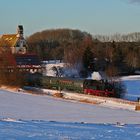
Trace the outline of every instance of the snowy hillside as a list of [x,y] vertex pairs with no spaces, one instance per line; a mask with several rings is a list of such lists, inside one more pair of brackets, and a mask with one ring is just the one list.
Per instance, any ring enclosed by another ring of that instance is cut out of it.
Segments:
[[[140,112],[133,111],[117,108],[101,106],[93,104],[81,103],[76,101],[70,100],[72,101],[52,97],[48,96],[35,95],[22,92],[12,92],[0,89],[0,140],[11,140],[9,139],[18,140],[95,140],[99,140],[101,139],[106,140],[110,139],[111,140],[139,140],[140,134]],[[133,87],[139,87],[139,80],[136,80],[136,83],[131,80],[130,81],[127,77],[128,87],[132,87],[131,94],[135,91]],[[139,88],[137,88],[138,94],[139,92]],[[130,91],[130,89],[127,90]]]
[[140,112],[131,111],[122,109],[117,109],[105,107],[103,107],[96,105],[81,103],[74,101],[70,101],[56,98],[48,96],[37,95],[33,95],[24,93],[15,93],[2,90],[0,90],[0,118],[10,118],[28,120],[45,120],[49,121],[70,122],[78,122],[99,123],[113,123],[120,122],[130,124],[135,124],[140,123]]

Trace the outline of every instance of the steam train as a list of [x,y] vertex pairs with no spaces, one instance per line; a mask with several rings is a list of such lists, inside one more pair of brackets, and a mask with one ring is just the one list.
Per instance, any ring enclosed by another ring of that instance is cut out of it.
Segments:
[[[93,95],[98,96],[115,97],[119,97],[121,94],[122,90],[122,86],[120,82],[112,82],[100,80],[84,79],[74,79],[55,77],[41,76],[40,78],[36,77],[32,78],[33,79],[35,79],[32,82],[31,78],[31,77],[29,78],[30,82],[37,85],[36,81],[38,81],[39,86],[43,87],[41,88],[54,89],[58,89],[70,91],[79,93]],[[34,84],[33,86],[35,86]]]
[[97,80],[86,79],[85,81],[84,79],[83,86],[83,92],[86,94],[100,96],[114,97],[115,95],[115,90],[116,92],[115,88],[115,84],[113,83],[107,82],[109,81]]

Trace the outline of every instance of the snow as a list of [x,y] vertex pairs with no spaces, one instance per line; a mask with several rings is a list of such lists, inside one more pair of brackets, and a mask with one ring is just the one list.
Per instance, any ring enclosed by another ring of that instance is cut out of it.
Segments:
[[83,103],[81,103],[74,101],[70,101],[52,97],[48,96],[36,95],[28,94],[19,92],[19,93],[0,90],[0,118],[11,118],[15,119],[32,120],[45,120],[49,121],[68,122],[77,122],[98,123],[114,123],[119,122],[132,124],[136,124],[140,122],[140,112],[131,111],[122,109],[119,109],[109,108],[101,106]]
[[[77,77],[80,75],[78,74],[80,66],[75,68],[74,67],[72,68],[73,67],[68,67],[66,63],[62,62],[59,60],[51,60],[49,61],[43,61],[44,65],[45,65],[46,71],[44,74],[44,75],[49,76],[55,76],[55,74],[53,70],[52,71],[52,67],[59,67],[63,68],[64,72],[64,76],[73,76]],[[99,71],[101,72],[93,72],[90,78],[93,79],[99,80],[104,79],[108,79],[108,77],[104,74],[106,73]],[[120,80],[124,81],[129,80],[140,80],[140,75],[129,75],[131,76],[126,76],[120,77]]]
[[1,120],[0,123],[0,139],[5,140],[9,139],[12,140],[18,139],[23,140],[72,140],[102,140],[100,139],[106,140],[110,139],[111,140],[115,140],[113,139],[120,140],[139,140],[140,132],[140,125],[129,125],[109,124],[97,124],[79,123],[59,122],[38,121],[37,120],[32,121],[12,122],[5,121]]
[[50,63],[46,65],[46,71],[45,75],[48,76],[55,76],[55,72],[51,69],[54,67],[59,67],[63,68],[64,67],[64,63]]
[[129,75],[131,76],[126,76],[120,77],[120,80],[124,81],[131,80],[140,80],[140,75]]
[[115,108],[125,109],[130,110],[135,110],[135,108],[136,104],[132,103],[132,104],[127,101],[124,101],[120,99],[119,101],[119,99],[109,98],[96,96],[81,94],[66,92],[63,91],[63,97],[69,99],[71,99],[79,101],[83,101],[87,102],[86,101],[90,103],[97,104],[104,107]]
[[127,80],[125,81],[124,82],[125,86],[126,84],[126,93],[124,97],[126,99],[135,101],[139,100],[137,99],[140,98],[140,80]]
[[[120,99],[110,98],[103,97],[90,95],[83,94],[79,94],[72,92],[64,91],[64,90],[60,92],[63,94],[63,98],[66,99],[78,101],[87,103],[96,104],[100,105],[101,106],[112,108],[126,109],[129,110],[134,111],[136,107],[136,102],[129,101]],[[57,91],[48,89],[41,89],[39,90],[45,94],[49,95],[54,96],[55,93],[59,91]]]
[[140,75],[135,75],[133,76],[124,76],[120,78],[123,82],[126,87],[126,92],[124,97],[122,98],[126,99],[134,101],[135,101],[139,100],[137,99],[140,98]]
[[[133,140],[131,139],[139,140],[140,132],[140,112],[137,111],[127,110],[120,105],[114,103],[110,101],[105,102],[103,101],[101,105],[82,103],[78,102],[74,100],[66,100],[45,95],[40,95],[30,94],[22,91],[18,92],[13,92],[1,89],[0,92],[0,139],[4,140],[11,139],[30,140],[28,139],[39,140],[75,140],[98,140],[102,139],[106,140],[110,139],[111,140]],[[130,95],[139,95],[139,88],[140,81],[139,76],[134,77],[127,77],[122,79],[127,85],[127,90]],[[75,97],[71,94],[68,94],[64,93],[68,96]],[[54,93],[56,92],[51,90],[47,93]]]
[[79,77],[79,75],[78,68],[73,68],[75,67],[71,68],[73,67],[68,67],[66,63],[61,62],[58,60],[54,61],[44,62],[46,70],[45,69],[44,75],[47,76],[53,76],[54,78],[55,74],[55,72],[51,69],[54,67],[58,68],[59,67],[63,69],[63,73],[62,77],[65,77],[63,76],[68,77]]

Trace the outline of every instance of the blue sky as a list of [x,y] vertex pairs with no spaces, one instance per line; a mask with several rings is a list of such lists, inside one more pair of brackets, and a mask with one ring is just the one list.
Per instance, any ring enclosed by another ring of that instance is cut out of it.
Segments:
[[105,34],[107,35],[117,33],[121,33],[140,32],[140,0],[0,0],[0,34],[9,33],[15,33],[17,25],[20,24],[24,25],[25,32],[25,36],[31,35],[35,32],[40,31],[47,29],[66,28],[78,29],[84,31],[86,31],[92,34]]

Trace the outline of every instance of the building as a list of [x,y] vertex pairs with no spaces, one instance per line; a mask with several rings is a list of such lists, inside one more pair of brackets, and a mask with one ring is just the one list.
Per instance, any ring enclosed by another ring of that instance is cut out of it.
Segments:
[[[4,52],[0,52],[0,69],[4,68],[4,69],[9,71],[10,73],[15,68],[19,69],[19,71],[26,72],[42,72],[44,68],[39,58],[36,54],[28,53],[27,50],[27,43],[24,37],[23,30],[23,26],[21,25],[20,24],[17,28],[17,33],[15,34],[5,34],[0,36],[0,47],[3,51]],[[4,51],[6,50],[8,50],[8,51]],[[5,65],[6,63],[6,67]],[[1,49],[0,50],[1,51]]]
[[17,29],[17,33],[15,34],[5,34],[0,36],[0,47],[8,47],[10,48],[12,53],[15,54],[25,54],[27,49],[27,44],[25,38],[24,40],[23,27],[22,25],[19,25]]

